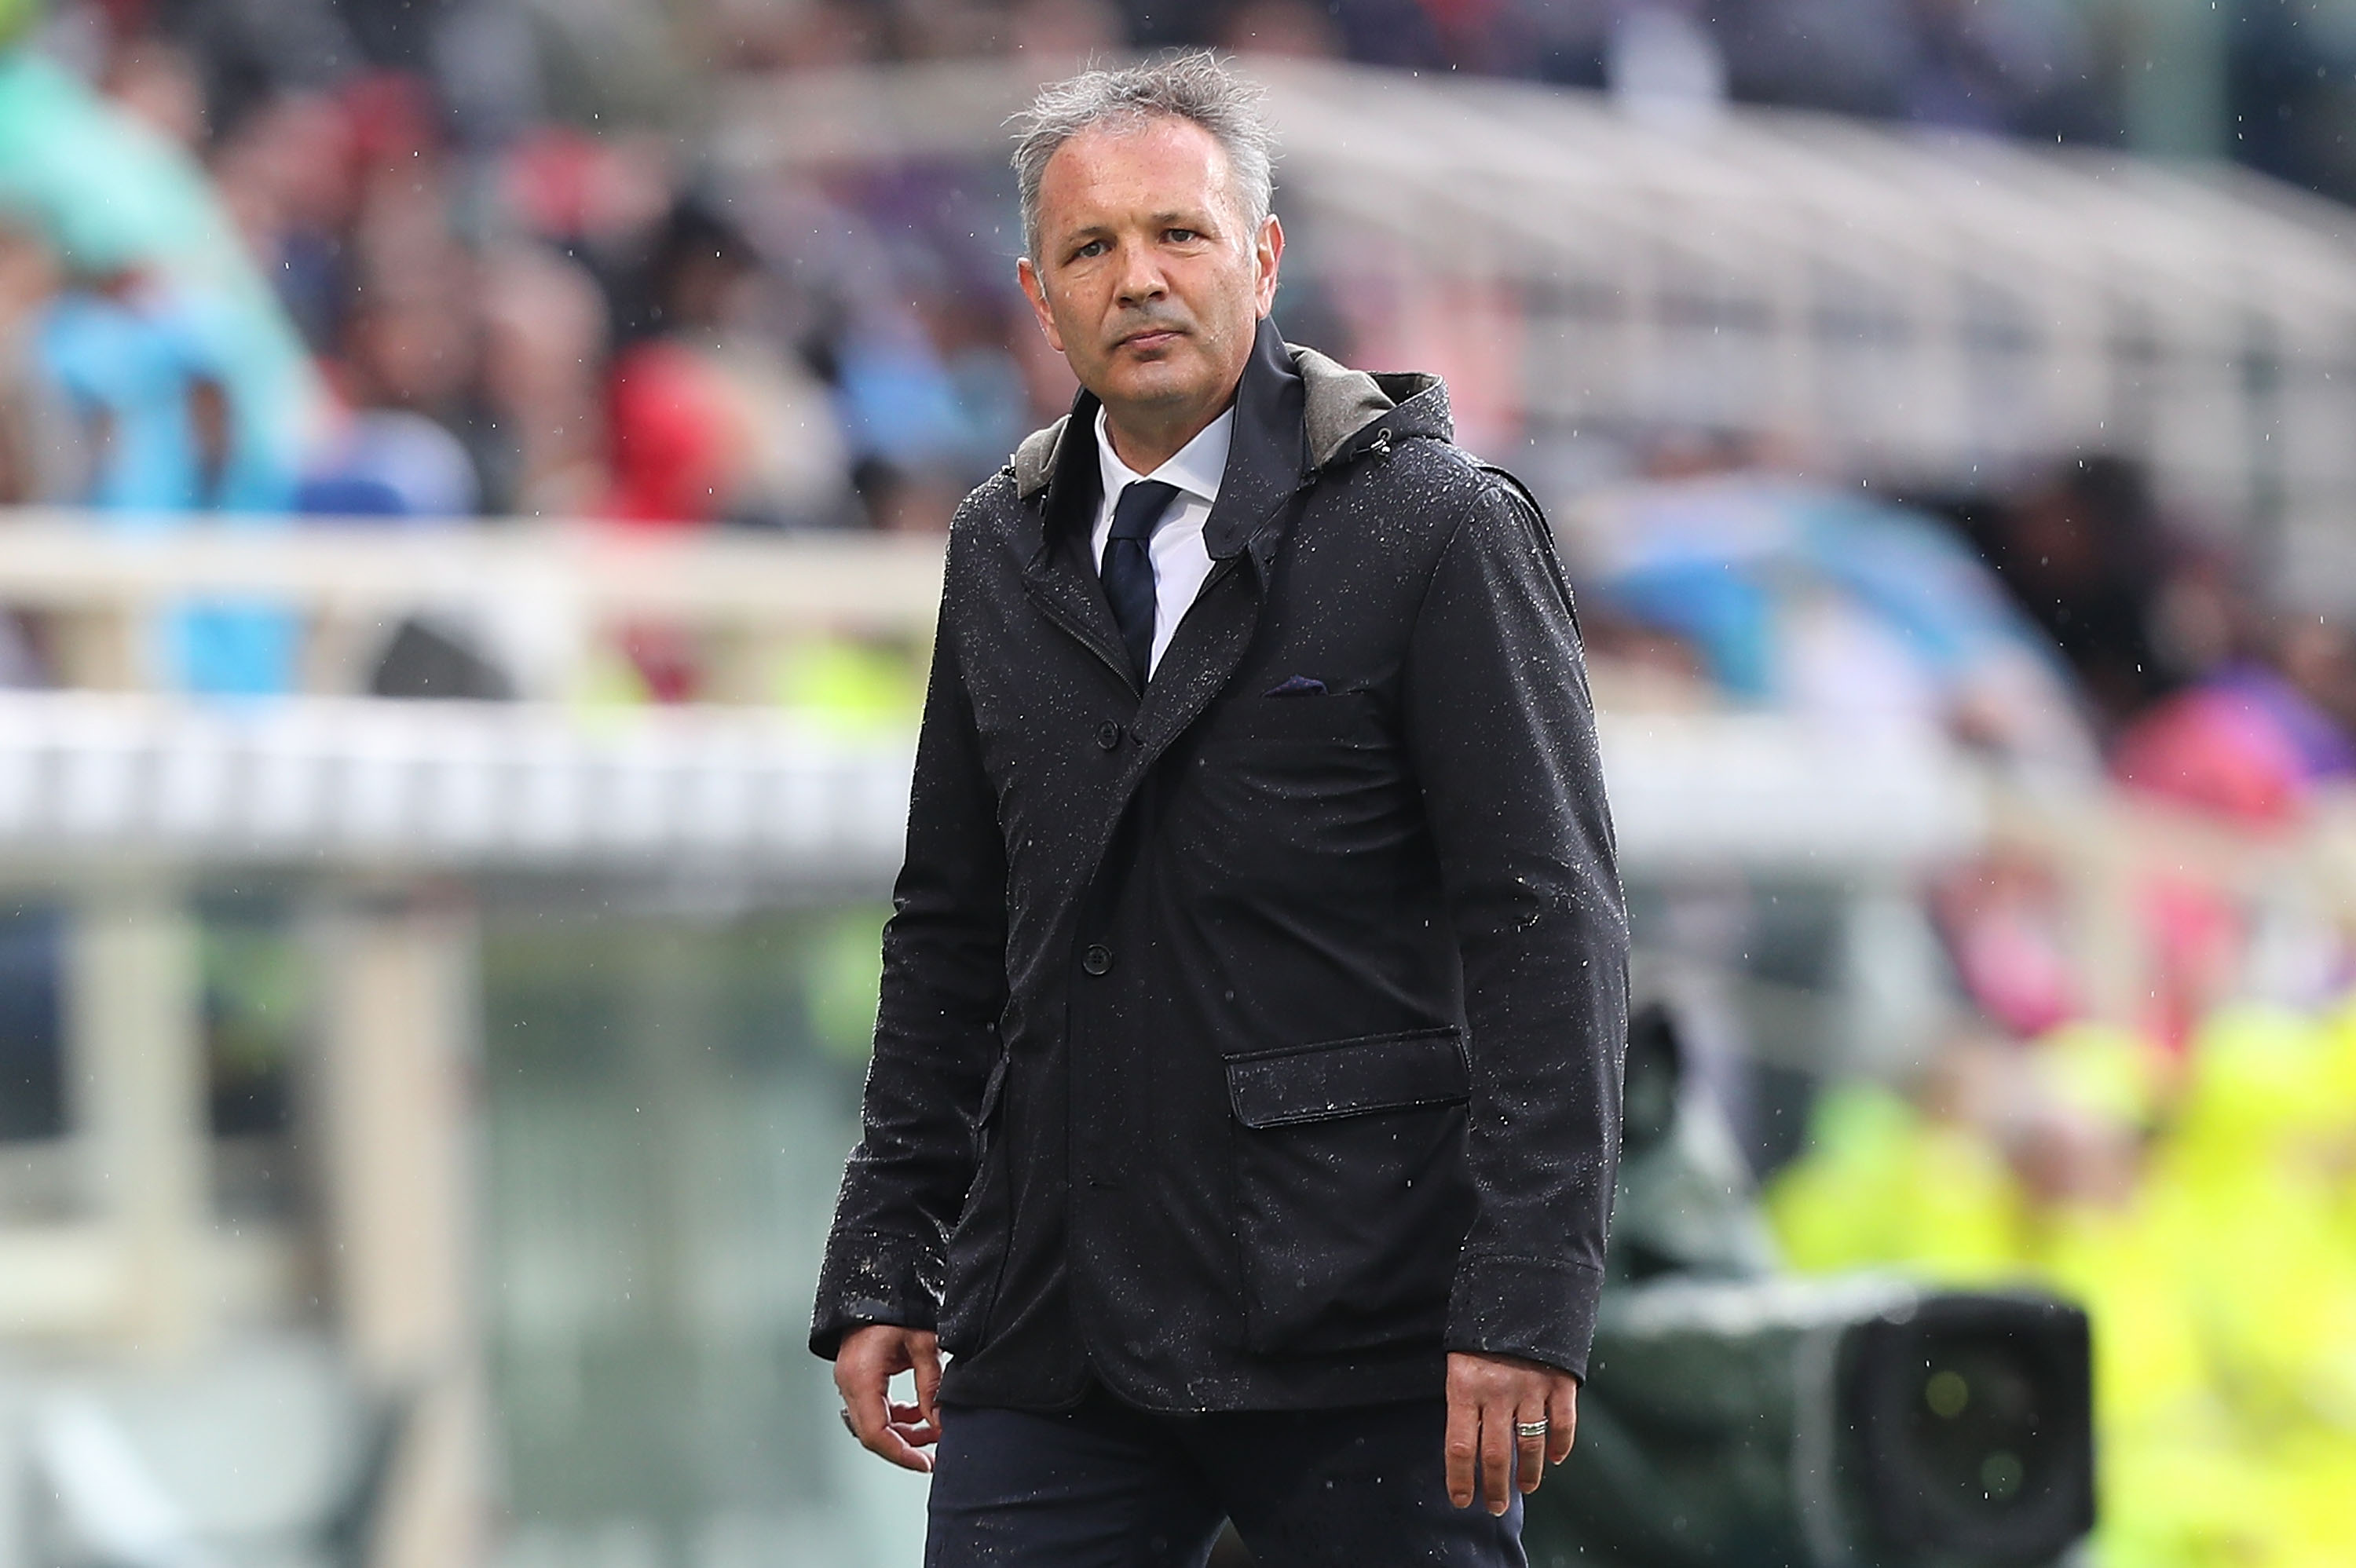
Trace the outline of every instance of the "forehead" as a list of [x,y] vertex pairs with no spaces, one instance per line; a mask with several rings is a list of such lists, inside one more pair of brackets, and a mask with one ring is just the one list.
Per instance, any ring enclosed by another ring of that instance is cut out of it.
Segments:
[[1060,229],[1117,219],[1122,216],[1194,211],[1231,201],[1232,175],[1226,154],[1215,136],[1190,120],[1165,115],[1093,125],[1057,147],[1042,174],[1038,201],[1043,228]]

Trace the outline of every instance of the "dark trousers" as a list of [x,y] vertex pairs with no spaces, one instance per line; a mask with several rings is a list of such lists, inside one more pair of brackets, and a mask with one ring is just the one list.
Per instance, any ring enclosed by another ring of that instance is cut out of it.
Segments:
[[1077,1409],[1053,1416],[978,1407],[945,1408],[931,1488],[926,1568],[1203,1568],[1223,1520],[1231,1518],[1259,1568],[1388,1568],[1429,1564],[1455,1568],[1524,1568],[1519,1494],[1504,1517],[1493,1517],[1481,1503],[1458,1510],[1445,1496],[1442,1454],[1444,1410],[1440,1400],[1309,1413],[1240,1413],[1165,1417],[1139,1412],[1094,1389]]

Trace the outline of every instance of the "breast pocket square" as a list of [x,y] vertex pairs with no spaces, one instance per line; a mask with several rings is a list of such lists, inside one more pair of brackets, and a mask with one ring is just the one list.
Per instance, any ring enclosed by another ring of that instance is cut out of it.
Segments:
[[1327,688],[1323,681],[1304,676],[1296,675],[1289,677],[1262,695],[1271,698],[1300,697],[1326,694]]

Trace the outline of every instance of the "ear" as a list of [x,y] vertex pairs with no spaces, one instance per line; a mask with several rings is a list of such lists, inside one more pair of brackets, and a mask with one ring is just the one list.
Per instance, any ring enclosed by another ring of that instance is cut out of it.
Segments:
[[1017,261],[1018,283],[1033,308],[1040,327],[1052,347],[1061,354],[1065,349],[1052,309],[1046,298],[1044,283],[1032,261],[1026,256]]
[[1284,246],[1284,235],[1279,219],[1271,213],[1263,225],[1254,245],[1257,266],[1256,309],[1258,316],[1264,317],[1270,314],[1277,290],[1280,267]]

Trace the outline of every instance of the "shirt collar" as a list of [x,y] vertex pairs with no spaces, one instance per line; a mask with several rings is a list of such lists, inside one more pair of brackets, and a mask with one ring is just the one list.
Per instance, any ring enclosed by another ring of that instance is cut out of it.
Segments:
[[1143,477],[1166,483],[1209,504],[1216,501],[1226,465],[1235,420],[1235,409],[1232,403],[1185,445],[1150,475],[1141,475],[1128,467],[1115,453],[1107,426],[1106,411],[1099,406],[1094,421],[1103,494],[1106,498],[1115,498],[1127,485]]

